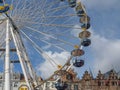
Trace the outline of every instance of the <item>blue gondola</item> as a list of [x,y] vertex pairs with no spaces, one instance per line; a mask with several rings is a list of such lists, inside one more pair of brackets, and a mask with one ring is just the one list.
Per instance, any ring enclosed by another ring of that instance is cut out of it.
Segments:
[[71,51],[71,55],[74,56],[80,56],[84,55],[85,52],[81,49],[73,49],[75,50]]
[[3,3],[3,0],[0,0],[0,3]]
[[75,7],[76,5],[76,0],[68,0],[69,6],[71,7]]
[[8,11],[10,8],[9,6],[3,6],[3,9],[0,9],[0,13],[4,13]]
[[91,34],[90,32],[85,30],[85,31],[80,32],[79,34],[79,38],[88,38],[92,35]]
[[90,27],[90,23],[82,23],[81,28],[89,29]]
[[68,84],[66,83],[61,82],[58,82],[55,84],[55,88],[58,90],[65,90],[68,86]]
[[59,0],[62,1],[66,1],[64,0]]
[[81,43],[82,46],[86,47],[90,45],[91,44],[91,40],[86,38],[87,39],[83,39],[83,41]]
[[79,2],[76,8],[76,12],[77,16],[82,17],[84,14],[85,16],[85,11],[84,11],[81,3]]
[[86,23],[90,22],[90,17],[85,15],[80,18],[80,23],[85,23],[88,22]]
[[76,67],[82,67],[84,64],[84,60],[76,59],[74,63],[72,64]]
[[81,17],[85,14],[84,10],[77,10],[76,13],[77,11],[77,16]]

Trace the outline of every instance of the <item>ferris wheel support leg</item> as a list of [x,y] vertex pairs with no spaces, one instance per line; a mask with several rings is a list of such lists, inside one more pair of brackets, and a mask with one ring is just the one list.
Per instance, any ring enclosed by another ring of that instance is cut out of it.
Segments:
[[10,45],[9,47],[10,40],[9,35],[10,37],[9,32],[9,20],[7,20],[7,24],[6,33],[6,49],[5,62],[5,90],[10,90],[11,89],[10,86],[11,86],[10,81],[10,56],[9,58],[10,50]]
[[[21,54],[23,55],[25,60],[24,61],[27,66],[27,67],[29,71],[30,76],[32,77],[32,81],[33,81],[35,86],[37,86],[38,82],[37,83],[37,78],[35,73],[30,62],[27,54],[23,43],[22,42],[21,38],[18,31],[16,30],[16,37],[19,41],[18,44],[19,42],[18,46],[19,45],[22,50],[23,50]],[[9,19],[12,25],[13,29],[16,29],[17,29],[17,28],[12,19],[6,14],[6,15]]]
[[69,71],[70,69],[73,65],[72,63],[69,67],[68,66],[66,71]]
[[29,71],[29,73],[35,86],[39,85],[37,83],[37,78],[35,73],[33,69],[29,59],[25,48],[23,43],[19,34],[17,32],[18,36],[17,34],[16,36],[19,41],[19,45],[21,46],[22,52],[22,56],[23,54],[25,61],[24,59],[26,66],[27,64],[27,67]]
[[25,48],[23,44],[20,36],[16,37],[20,40],[21,46],[25,60],[27,62],[25,62],[28,68],[30,75],[32,78],[35,86],[37,86],[37,78],[35,73],[33,69],[29,59]]
[[17,52],[17,54],[19,58],[22,69],[25,79],[27,86],[28,84],[29,90],[34,90],[28,79],[27,73],[28,75],[27,70],[28,69],[26,69],[24,61],[22,57],[22,52],[20,51],[21,49],[17,46],[19,46],[16,39],[15,32],[14,32],[12,27],[10,27],[12,35],[15,45]]

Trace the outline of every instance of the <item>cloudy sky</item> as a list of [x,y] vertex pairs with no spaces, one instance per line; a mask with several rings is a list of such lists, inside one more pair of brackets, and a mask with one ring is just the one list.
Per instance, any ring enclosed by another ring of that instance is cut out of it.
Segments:
[[119,66],[120,60],[120,55],[119,57],[120,51],[120,37],[119,33],[120,33],[119,29],[120,21],[119,14],[120,16],[120,4],[119,0],[86,0],[82,0],[86,7],[89,15],[90,15],[91,19],[92,26],[90,30],[91,32],[92,30],[92,44],[89,49],[91,51],[88,51],[90,57],[88,62],[90,62],[89,67],[91,67],[93,72],[94,73],[96,74],[98,70],[101,70],[103,73],[113,68],[119,71],[120,65]]

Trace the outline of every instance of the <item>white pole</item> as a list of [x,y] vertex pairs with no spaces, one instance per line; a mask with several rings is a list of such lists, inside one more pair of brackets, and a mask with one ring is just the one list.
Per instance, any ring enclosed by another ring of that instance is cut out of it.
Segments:
[[10,42],[9,37],[9,20],[7,20],[6,34],[6,49],[5,62],[5,90],[10,90],[10,56],[9,58],[10,51],[9,40]]
[[22,61],[24,61],[21,55],[22,55],[21,51],[19,50],[21,50],[18,46],[18,45],[15,34],[13,31],[13,29],[14,28],[10,27],[12,35],[16,49],[17,49],[17,54],[19,58],[20,63],[22,68],[25,79],[27,86],[28,84],[29,90],[33,90],[33,86],[32,88],[28,79],[27,72],[27,71],[25,67],[25,63]]

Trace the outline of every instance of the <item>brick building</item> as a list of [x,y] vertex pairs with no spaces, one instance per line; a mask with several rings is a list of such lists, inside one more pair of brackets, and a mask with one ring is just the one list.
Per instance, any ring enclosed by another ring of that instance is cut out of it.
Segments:
[[[67,80],[66,77],[67,77],[66,75],[62,77],[65,82],[67,82],[68,86],[69,87],[65,90],[120,90],[120,73],[118,73],[113,69],[109,71],[103,74],[102,75],[101,71],[99,71],[97,76],[94,78],[93,77],[88,71],[85,71],[82,78],[80,79],[75,77],[77,76],[76,72],[75,74],[73,70],[70,71],[70,73],[72,76],[72,80]],[[56,90],[54,84],[55,86],[55,81],[51,79],[50,81],[49,81],[45,84],[46,88],[45,90]]]

